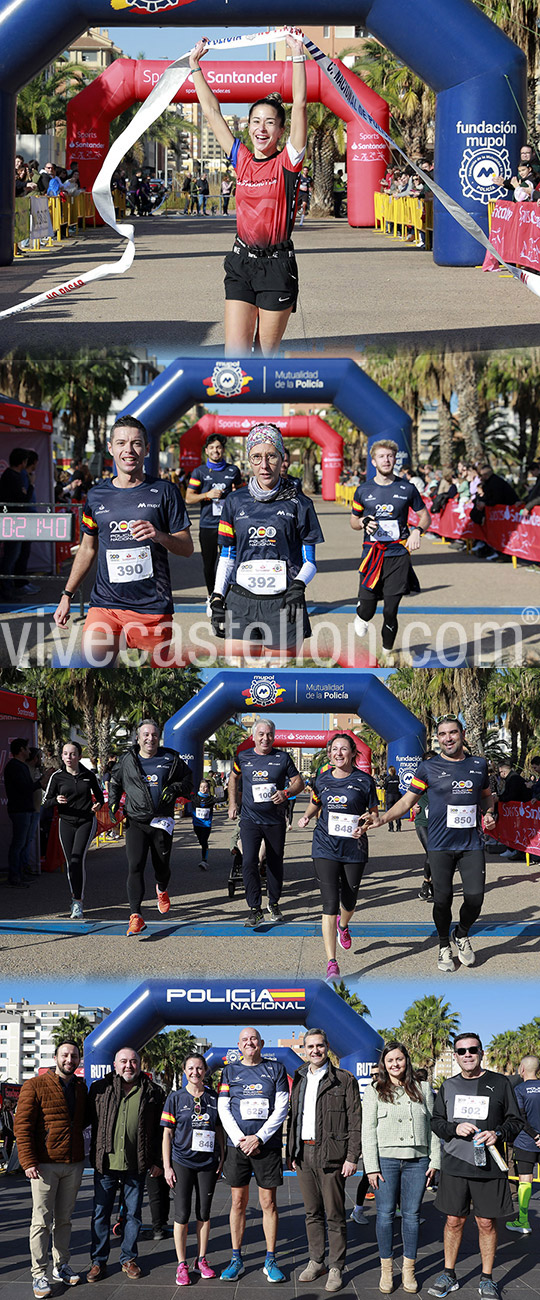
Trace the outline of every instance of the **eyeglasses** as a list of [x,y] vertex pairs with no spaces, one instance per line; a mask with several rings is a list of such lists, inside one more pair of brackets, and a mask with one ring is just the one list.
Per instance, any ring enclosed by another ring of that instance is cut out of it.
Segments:
[[200,1116],[202,1112],[201,1107],[201,1098],[194,1098],[193,1107],[193,1111],[196,1116]]
[[250,462],[253,466],[260,466],[263,461],[272,464],[276,464],[281,458],[277,452],[274,453],[264,454],[251,454],[249,458]]
[[474,1047],[456,1048],[454,1053],[459,1056],[470,1055],[477,1055],[481,1054],[482,1049],[478,1046]]

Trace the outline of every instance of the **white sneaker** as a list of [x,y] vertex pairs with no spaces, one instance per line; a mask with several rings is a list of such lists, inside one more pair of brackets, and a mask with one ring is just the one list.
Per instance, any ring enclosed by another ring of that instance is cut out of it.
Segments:
[[472,967],[475,963],[475,955],[468,936],[458,937],[455,930],[452,937],[456,946],[458,958],[460,963],[467,967]]
[[354,620],[354,631],[360,638],[366,635],[369,626],[368,622],[363,619],[357,614]]
[[33,1295],[38,1298],[43,1297],[47,1297],[52,1294],[52,1290],[47,1278],[46,1275],[42,1275],[33,1279]]
[[73,900],[69,919],[74,920],[84,920],[82,904],[80,901]]
[[67,1263],[58,1267],[53,1267],[52,1275],[53,1281],[62,1283],[73,1286],[78,1284],[80,1281],[80,1275],[74,1272]]
[[369,1222],[368,1218],[361,1206],[355,1205],[350,1216],[351,1221],[354,1221],[356,1224],[365,1225]]
[[455,969],[455,963],[451,947],[449,946],[441,946],[439,950],[437,966],[438,966],[438,970],[447,973],[454,973]]

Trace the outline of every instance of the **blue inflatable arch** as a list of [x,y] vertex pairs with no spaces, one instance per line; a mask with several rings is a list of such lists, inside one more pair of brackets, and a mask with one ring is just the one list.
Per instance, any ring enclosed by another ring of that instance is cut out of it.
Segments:
[[167,722],[164,729],[165,744],[177,750],[192,769],[195,781],[199,780],[203,770],[204,741],[235,713],[261,710],[275,715],[281,713],[322,713],[332,710],[356,713],[388,743],[388,763],[395,765],[403,789],[407,789],[418,762],[426,747],[425,727],[379,679],[367,672],[331,670],[327,672],[289,669],[272,673],[235,669],[216,673],[202,690]]
[[[138,418],[145,424],[150,436],[149,472],[158,471],[159,441],[162,434],[195,404],[239,402],[249,405],[255,402],[296,402],[334,405],[368,436],[368,446],[378,438],[393,438],[401,451],[397,462],[411,460],[411,419],[353,360],[346,358],[271,360],[251,357],[236,361],[208,358],[181,358],[174,361],[121,412]],[[368,476],[372,476],[374,469],[368,456]]]
[[[487,203],[499,194],[491,179],[494,172],[515,172],[526,119],[526,56],[469,0],[347,0],[334,0],[332,22],[363,25],[437,92],[436,177],[439,183],[477,218],[487,231]],[[64,5],[57,0],[16,0],[4,4],[0,17],[0,137],[3,145],[0,163],[0,265],[10,264],[13,256],[13,185],[17,91],[59,54],[86,28],[125,20],[126,25],[144,28],[149,25],[199,27],[202,34],[211,25],[227,25],[233,35],[247,25],[316,24],[328,22],[328,0],[297,0],[293,14],[288,0],[153,0],[107,0],[75,0]],[[479,245],[441,209],[435,220],[434,257],[442,265],[476,265]]]
[[[369,1081],[372,1065],[376,1064],[383,1044],[380,1036],[326,983],[315,979],[286,981],[281,977],[233,977],[229,979],[153,979],[141,984],[84,1040],[84,1067],[88,1085],[110,1072],[116,1052],[126,1046],[139,1050],[166,1026],[175,1024],[187,1027],[196,1024],[227,1026],[231,1035],[230,1048],[236,1046],[239,1029],[246,1025],[303,1024],[308,1028],[321,1027],[326,1032],[332,1049],[340,1059],[342,1066],[354,1073],[361,1088]],[[285,1068],[295,1063],[289,1057]]]

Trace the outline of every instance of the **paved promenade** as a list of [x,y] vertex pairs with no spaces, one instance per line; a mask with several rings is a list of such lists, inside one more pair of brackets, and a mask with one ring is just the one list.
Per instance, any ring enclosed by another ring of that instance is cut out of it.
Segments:
[[[540,307],[537,297],[512,278],[474,268],[436,267],[431,254],[369,229],[351,229],[346,221],[310,220],[295,232],[301,291],[299,310],[289,323],[285,344],[288,351],[300,355],[315,351],[345,355],[361,352],[367,343],[381,347],[424,348],[443,346],[450,350],[533,346],[537,344]],[[223,345],[223,259],[233,242],[235,219],[162,216],[135,219],[137,256],[125,276],[100,279],[77,292],[0,322],[0,353],[17,346],[49,357],[54,348],[103,347],[105,323],[107,346],[143,345],[176,356],[208,349],[219,351]],[[104,262],[117,260],[125,245],[106,228],[90,229],[55,250],[36,257],[29,256],[1,271],[0,310],[50,289]],[[480,265],[484,250],[478,245]]]

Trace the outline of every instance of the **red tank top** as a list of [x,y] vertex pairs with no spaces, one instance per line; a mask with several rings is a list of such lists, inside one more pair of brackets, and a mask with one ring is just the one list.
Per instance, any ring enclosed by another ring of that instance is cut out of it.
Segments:
[[267,159],[256,160],[250,150],[240,140],[235,140],[230,158],[237,175],[236,198],[238,235],[248,245],[264,247],[280,243],[290,238],[296,215],[299,180],[303,162],[303,154],[296,163],[292,163],[288,145],[280,152]]

